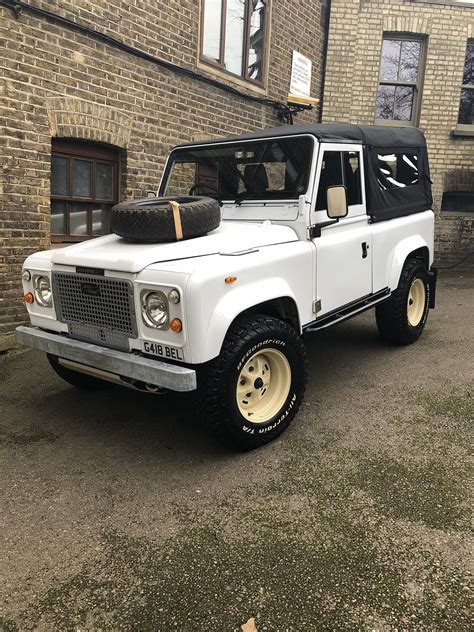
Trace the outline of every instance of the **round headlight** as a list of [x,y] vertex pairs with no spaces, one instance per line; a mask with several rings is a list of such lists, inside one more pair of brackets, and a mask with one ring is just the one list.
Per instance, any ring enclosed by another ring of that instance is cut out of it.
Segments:
[[148,293],[144,298],[142,309],[143,318],[148,325],[157,328],[165,329],[168,325],[169,316],[168,307],[168,301],[166,295],[160,291]]
[[48,277],[44,276],[36,276],[34,280],[34,284],[35,296],[38,304],[44,307],[52,307],[52,294],[50,282]]
[[180,295],[178,290],[177,289],[173,289],[169,292],[168,297],[169,301],[174,304],[178,304],[180,301]]

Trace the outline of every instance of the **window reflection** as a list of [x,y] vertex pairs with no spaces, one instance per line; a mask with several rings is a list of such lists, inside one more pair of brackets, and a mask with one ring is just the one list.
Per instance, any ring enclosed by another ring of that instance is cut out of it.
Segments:
[[419,61],[421,49],[421,41],[397,40],[386,39],[383,43],[380,78],[385,81],[403,81],[416,82],[418,73]]
[[250,18],[250,33],[249,44],[248,73],[249,77],[255,80],[262,80],[263,74],[263,70],[262,66],[263,62],[264,38],[265,4],[260,0],[252,0],[252,12]]
[[392,36],[383,38],[380,71],[380,81],[377,93],[375,119],[414,122],[416,114],[416,107],[420,92],[418,84],[420,77],[420,64],[422,49],[422,40],[418,39],[398,38]]
[[378,91],[376,106],[376,118],[385,119],[392,119],[393,117],[394,104],[395,92],[395,86],[389,85],[380,85]]
[[78,197],[87,198],[91,198],[91,162],[82,160],[73,160],[73,196]]
[[468,43],[466,54],[465,64],[463,76],[463,84],[474,84],[474,40]]
[[109,232],[109,211],[112,205],[117,202],[118,152],[98,145],[73,141],[54,140],[52,144],[51,175],[51,231],[52,241],[78,241]]
[[109,200],[113,198],[113,187],[114,183],[113,170],[113,164],[96,163],[96,198],[100,199]]
[[398,73],[401,45],[401,41],[388,40],[384,40],[383,43],[381,65],[380,78],[385,81],[396,80],[398,79]]
[[221,60],[220,59],[221,33],[222,0],[205,0],[204,5],[203,36],[203,54],[210,59],[217,61]]
[[474,125],[474,89],[463,89],[461,92],[461,99],[460,106],[459,123],[463,124]]
[[108,222],[109,216],[107,212],[108,206],[103,204],[98,207],[94,207],[91,212],[92,216],[92,236],[98,236],[103,235],[107,233],[109,229]]
[[419,63],[421,48],[421,43],[418,41],[402,41],[401,52],[399,67],[399,79],[412,82],[416,82],[418,74]]
[[413,98],[414,94],[413,88],[406,86],[402,86],[380,85],[377,98],[376,113],[376,117],[382,119],[390,119],[404,121],[410,121],[412,117]]
[[87,205],[79,202],[69,202],[69,209],[70,233],[72,235],[87,235],[89,231],[87,221],[88,220]]
[[474,125],[474,40],[469,42],[467,47],[463,77],[463,83],[461,93],[459,116],[458,123],[465,125]]
[[56,235],[61,235],[65,234],[65,230],[66,226],[65,222],[66,204],[65,202],[56,200],[51,200],[51,234]]
[[65,196],[68,194],[69,168],[69,159],[53,155],[51,161],[51,195]]
[[243,45],[245,10],[245,0],[227,0],[226,25],[226,33],[224,55],[224,64],[226,69],[235,74],[241,75],[242,71]]
[[226,71],[248,80],[263,83],[264,75],[264,69],[266,18],[267,0],[203,0],[202,31],[202,43],[201,54],[204,59],[209,61]]

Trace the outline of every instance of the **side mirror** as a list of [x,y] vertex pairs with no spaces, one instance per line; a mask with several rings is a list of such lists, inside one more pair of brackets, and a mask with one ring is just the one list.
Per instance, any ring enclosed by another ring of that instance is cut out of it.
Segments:
[[152,198],[156,197],[156,192],[151,190],[147,190],[146,193],[146,197],[148,198]]
[[346,187],[341,185],[327,187],[327,213],[330,219],[337,219],[346,217],[348,213]]

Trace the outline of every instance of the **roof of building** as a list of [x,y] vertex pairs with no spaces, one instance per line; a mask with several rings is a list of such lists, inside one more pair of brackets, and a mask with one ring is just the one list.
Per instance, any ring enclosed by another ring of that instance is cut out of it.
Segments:
[[304,124],[290,125],[253,131],[242,135],[217,138],[184,144],[185,146],[221,143],[222,142],[236,142],[274,137],[308,134],[315,136],[319,141],[328,142],[340,142],[357,143],[377,147],[426,147],[426,141],[421,131],[416,128],[411,127],[361,126],[345,123],[322,123],[318,124]]

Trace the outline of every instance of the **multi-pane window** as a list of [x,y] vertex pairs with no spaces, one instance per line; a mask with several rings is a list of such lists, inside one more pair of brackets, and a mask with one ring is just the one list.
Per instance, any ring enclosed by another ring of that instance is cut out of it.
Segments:
[[458,123],[461,125],[474,125],[474,39],[468,42],[466,54],[461,95],[459,115]]
[[264,61],[266,50],[267,0],[202,0],[201,47],[201,60],[246,80],[262,84],[264,79]]
[[92,144],[70,141],[53,141],[51,164],[51,241],[69,242],[78,241],[109,233],[109,210],[118,200],[118,153],[113,150]]
[[419,38],[397,35],[385,35],[383,39],[378,91],[376,102],[376,120],[402,122],[406,124],[416,124],[419,107],[421,82],[422,77],[423,40]]

